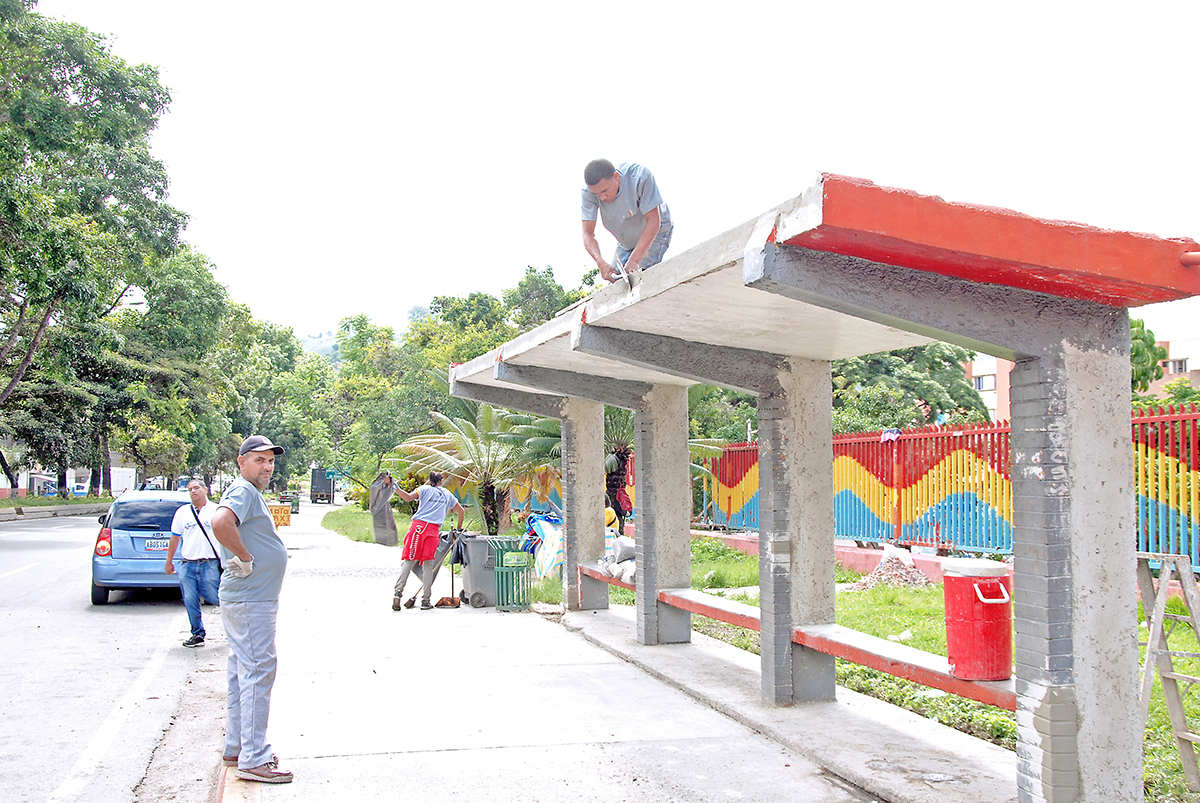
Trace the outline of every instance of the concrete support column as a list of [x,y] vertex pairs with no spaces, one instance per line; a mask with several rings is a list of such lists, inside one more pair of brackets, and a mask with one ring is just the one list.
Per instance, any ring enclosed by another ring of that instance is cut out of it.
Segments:
[[1065,343],[1058,354],[1018,361],[1011,375],[1015,579],[1014,596],[1018,706],[1018,799],[1024,803],[1133,802],[1142,800],[1141,733],[1136,727],[1138,662],[1135,622],[1135,527],[1128,394],[1128,353],[1118,349],[1085,351]]
[[[581,605],[578,566],[582,563],[596,563],[604,553],[604,406],[600,403],[577,398],[567,398],[562,406],[562,475],[564,530],[563,534],[564,548],[563,581],[564,601],[568,610],[579,610]],[[606,594],[603,606],[592,605],[588,607],[608,607]]]
[[658,589],[690,587],[690,533],[691,487],[689,471],[687,390],[684,386],[657,384],[643,398],[643,405],[635,413],[636,447],[636,481],[637,639],[640,644],[678,643],[689,642],[691,638],[690,613],[658,603]]
[[835,659],[791,642],[794,627],[834,622],[833,533],[832,435],[829,362],[790,359],[788,369],[779,372],[780,391],[760,396],[758,409],[759,435],[760,583],[762,692],[764,699],[779,705],[835,698]]

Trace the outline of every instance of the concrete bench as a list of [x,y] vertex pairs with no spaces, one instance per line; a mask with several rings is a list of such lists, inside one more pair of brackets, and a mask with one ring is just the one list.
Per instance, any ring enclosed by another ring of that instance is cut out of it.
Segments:
[[[1015,680],[1006,681],[985,682],[962,680],[951,675],[948,659],[940,656],[834,624],[796,628],[792,641],[808,648],[927,686],[1009,710],[1016,709]],[[691,589],[668,589],[659,591],[658,601],[673,607],[757,632],[761,632],[761,615],[758,607]]]
[[950,674],[950,666],[946,658],[905,645],[850,629],[836,624],[797,627],[793,635],[794,642],[813,650],[840,658],[930,687],[1012,711],[1016,709],[1015,680],[1011,678],[1005,681],[972,681],[959,679]]
[[612,585],[636,592],[636,586],[605,574],[597,566],[580,564],[578,568],[580,593],[580,608],[586,610],[608,609],[609,605],[607,585]]
[[759,607],[720,597],[689,588],[660,590],[657,600],[672,607],[759,632],[761,628],[761,619]]

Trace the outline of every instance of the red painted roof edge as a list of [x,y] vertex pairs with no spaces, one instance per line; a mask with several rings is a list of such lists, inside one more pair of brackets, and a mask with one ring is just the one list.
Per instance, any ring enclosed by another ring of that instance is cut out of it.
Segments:
[[1153,235],[1107,230],[1079,223],[1042,219],[1001,208],[953,202],[907,190],[879,186],[867,180],[826,173],[822,175],[821,224],[787,239],[785,243],[978,281],[1017,287],[1116,306],[1131,306],[1200,295],[1200,269],[1185,267],[1179,258],[1186,252],[1200,250],[1196,241],[1188,238],[1165,239]]

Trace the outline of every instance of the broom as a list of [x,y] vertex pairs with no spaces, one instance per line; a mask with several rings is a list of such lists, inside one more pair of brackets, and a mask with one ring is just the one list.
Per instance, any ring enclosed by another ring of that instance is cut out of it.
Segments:
[[[459,608],[461,604],[460,598],[454,594],[454,569],[452,563],[450,567],[451,579],[451,595],[442,597],[435,603],[434,607],[439,608]],[[457,532],[454,537],[457,538]]]

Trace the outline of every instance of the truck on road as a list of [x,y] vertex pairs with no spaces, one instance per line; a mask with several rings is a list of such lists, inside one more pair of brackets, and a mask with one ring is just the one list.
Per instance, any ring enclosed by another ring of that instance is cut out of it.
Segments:
[[310,492],[310,502],[315,503],[321,502],[331,504],[334,500],[334,478],[327,475],[326,469],[322,467],[312,469]]

